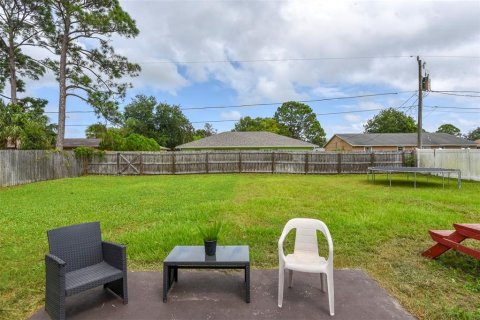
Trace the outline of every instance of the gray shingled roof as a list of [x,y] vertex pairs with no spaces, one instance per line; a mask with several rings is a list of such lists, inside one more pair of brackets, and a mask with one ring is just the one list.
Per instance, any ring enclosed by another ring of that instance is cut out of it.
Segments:
[[188,149],[231,148],[313,148],[319,147],[317,145],[269,132],[225,132],[219,134],[213,135],[202,139],[177,146],[176,149]]
[[102,139],[98,139],[78,138],[68,138],[64,139],[64,147],[73,148],[74,148],[82,146],[95,147],[99,147],[101,140]]
[[[337,136],[353,146],[417,146],[417,133],[372,133],[370,134],[335,134]],[[422,144],[425,146],[434,147],[451,146],[472,147],[476,147],[475,142],[444,133],[422,133]]]

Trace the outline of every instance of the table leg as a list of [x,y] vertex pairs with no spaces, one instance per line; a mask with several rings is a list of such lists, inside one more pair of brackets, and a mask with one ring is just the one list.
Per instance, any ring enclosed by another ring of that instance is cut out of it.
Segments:
[[170,268],[164,264],[163,273],[163,302],[166,303],[167,301],[167,296],[170,283],[170,278],[169,280],[170,272]]
[[246,291],[246,302],[249,303],[250,303],[250,266],[248,265],[246,266],[245,267],[245,273]]

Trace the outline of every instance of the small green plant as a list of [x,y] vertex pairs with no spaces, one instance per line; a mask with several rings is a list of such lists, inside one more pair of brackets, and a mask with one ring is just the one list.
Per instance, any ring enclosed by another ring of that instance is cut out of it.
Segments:
[[203,227],[199,226],[198,227],[200,233],[203,238],[204,241],[217,241],[222,228],[222,222],[217,221],[217,222],[212,223],[209,225]]
[[405,166],[408,167],[415,167],[416,165],[416,161],[415,156],[412,152],[412,154],[406,154],[405,157]]

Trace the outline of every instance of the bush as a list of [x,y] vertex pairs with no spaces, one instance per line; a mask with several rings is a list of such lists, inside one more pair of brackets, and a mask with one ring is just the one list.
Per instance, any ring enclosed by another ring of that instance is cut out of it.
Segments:
[[160,146],[154,139],[145,137],[145,136],[139,134],[133,133],[124,138],[118,129],[109,128],[103,136],[102,142],[100,144],[100,149],[104,150],[117,151],[160,151]]
[[125,142],[125,138],[121,135],[118,129],[113,128],[109,128],[104,134],[102,138],[102,140],[99,147],[103,150],[120,151],[124,150],[123,147]]
[[403,164],[407,167],[415,167],[416,165],[416,161],[415,156],[412,152],[412,154],[406,154],[405,157],[405,164]]
[[160,146],[154,139],[145,137],[145,136],[138,134],[133,133],[126,137],[124,141],[123,148],[124,151],[158,151],[160,150]]
[[91,159],[95,156],[99,156],[102,157],[106,154],[105,153],[104,151],[95,149],[91,147],[78,147],[73,150],[76,158],[79,159]]

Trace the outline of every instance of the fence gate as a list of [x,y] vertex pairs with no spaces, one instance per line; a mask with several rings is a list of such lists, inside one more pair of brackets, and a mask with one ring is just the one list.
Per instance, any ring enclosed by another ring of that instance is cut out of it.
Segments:
[[117,153],[117,166],[118,174],[123,175],[138,175],[142,174],[142,153]]

